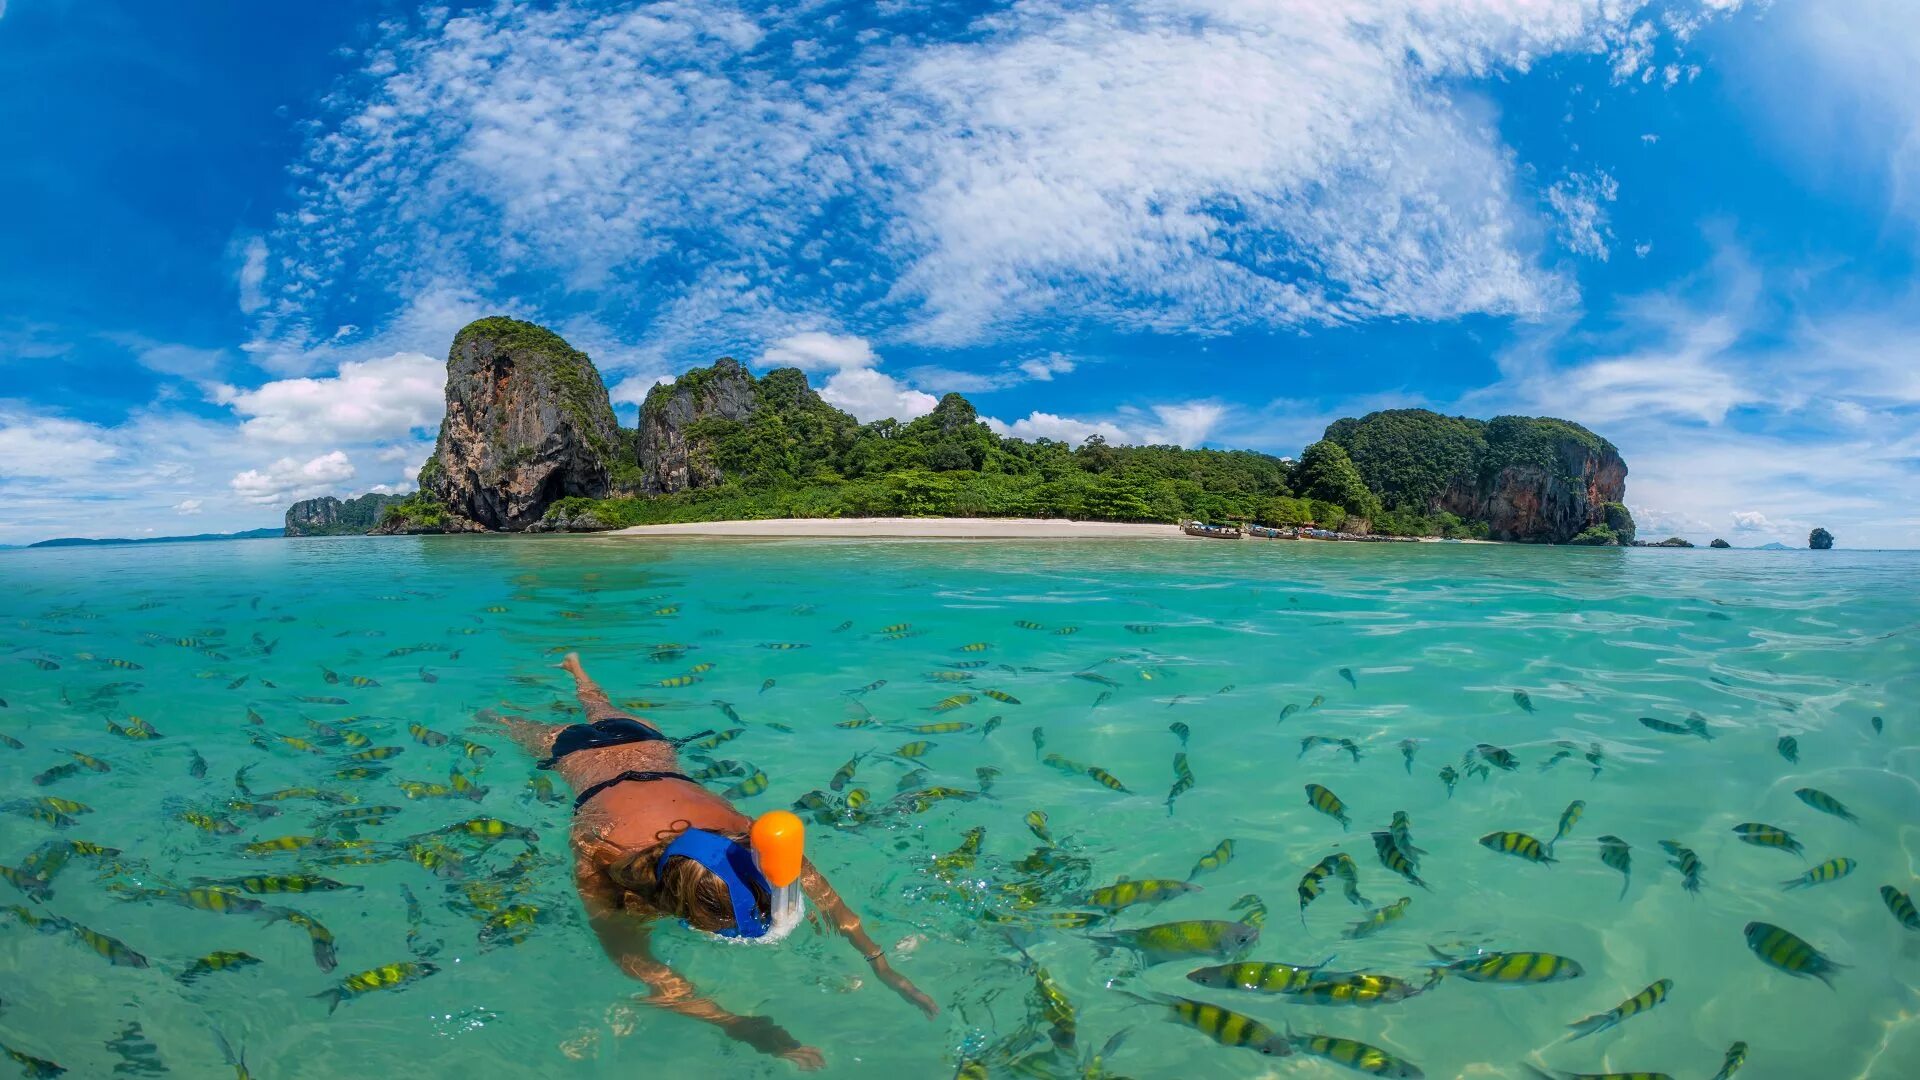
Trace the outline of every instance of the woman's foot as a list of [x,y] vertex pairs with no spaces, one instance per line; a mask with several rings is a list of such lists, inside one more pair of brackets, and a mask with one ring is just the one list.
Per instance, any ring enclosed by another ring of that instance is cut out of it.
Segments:
[[587,676],[581,664],[577,653],[569,652],[557,666],[566,671],[578,681],[587,681]]

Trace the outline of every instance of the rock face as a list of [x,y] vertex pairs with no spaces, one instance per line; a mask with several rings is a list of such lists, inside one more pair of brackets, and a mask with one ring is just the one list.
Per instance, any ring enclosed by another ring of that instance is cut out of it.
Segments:
[[1694,544],[1677,535],[1647,546],[1667,548],[1694,548]]
[[388,505],[400,501],[404,496],[368,493],[359,497],[343,501],[331,496],[298,502],[289,507],[285,516],[285,536],[355,535],[370,533],[379,523],[383,512]]
[[1439,495],[1435,507],[1469,520],[1486,520],[1491,539],[1564,544],[1594,526],[1611,527],[1622,542],[1630,542],[1634,530],[1623,502],[1627,467],[1612,444],[1577,425],[1558,420],[1500,416],[1486,425],[1487,450],[1472,475],[1456,477]]
[[1424,409],[1388,410],[1333,422],[1323,438],[1345,450],[1364,483],[1390,511],[1410,510],[1426,516],[1446,512],[1468,521],[1486,521],[1490,539],[1607,545],[1632,543],[1635,525],[1623,501],[1627,468],[1613,445],[1578,424],[1551,418],[1504,416],[1489,421],[1441,415]]
[[[445,414],[434,453],[420,473],[421,494],[445,510],[445,521],[432,531],[522,530],[540,520],[549,504],[568,495],[602,499],[611,492],[611,468],[621,440],[606,390],[590,359],[545,328],[501,316],[476,321],[457,333],[449,353]],[[382,531],[420,531],[391,523]]]
[[1726,549],[1731,547],[1730,543],[1720,538],[1715,538],[1710,542],[1709,547],[1716,549]]
[[731,358],[723,358],[708,368],[694,368],[671,383],[651,388],[640,411],[637,454],[643,494],[660,494],[718,485],[723,475],[710,443],[696,426],[699,421],[717,420],[746,423],[758,405],[755,378],[742,364]]
[[1832,548],[1834,541],[1833,535],[1823,528],[1814,528],[1810,534],[1809,539],[1809,548],[1815,550],[1828,550]]

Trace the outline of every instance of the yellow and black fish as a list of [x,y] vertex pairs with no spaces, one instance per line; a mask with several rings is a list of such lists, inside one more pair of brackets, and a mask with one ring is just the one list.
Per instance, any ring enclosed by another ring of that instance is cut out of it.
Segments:
[[1726,1051],[1721,1068],[1711,1080],[1730,1080],[1744,1065],[1748,1052],[1748,1045],[1743,1041],[1735,1041]]
[[108,961],[111,965],[139,968],[146,968],[150,966],[147,958],[117,939],[78,924],[69,922],[65,925],[79,940]]
[[1429,950],[1443,963],[1432,971],[1435,980],[1448,975],[1456,975],[1469,981],[1503,984],[1534,984],[1564,981],[1583,976],[1584,968],[1574,960],[1553,954],[1537,952],[1485,952],[1463,959],[1451,957],[1429,946]]
[[1343,936],[1349,939],[1356,939],[1369,936],[1404,917],[1411,901],[1410,897],[1403,897],[1391,904],[1370,910],[1364,918],[1353,924]]
[[728,788],[722,793],[727,799],[750,798],[764,793],[769,785],[769,779],[765,771],[758,770],[739,783]]
[[1394,835],[1389,831],[1375,831],[1371,835],[1378,856],[1383,866],[1405,878],[1408,882],[1423,888],[1429,887],[1418,875],[1411,861],[1396,841]]
[[1397,1003],[1420,993],[1424,990],[1394,976],[1366,973],[1319,974],[1288,994],[1288,1003],[1316,1005],[1368,1007]]
[[210,953],[195,960],[177,977],[180,982],[190,984],[204,976],[215,972],[239,969],[260,963],[259,959],[243,951],[227,951],[222,950]]
[[1196,780],[1189,766],[1187,753],[1180,752],[1173,755],[1172,765],[1176,778],[1166,799],[1169,817],[1173,812],[1175,799],[1195,786]]
[[1280,994],[1290,994],[1309,984],[1329,961],[1310,966],[1303,966],[1274,962],[1239,962],[1195,969],[1186,975],[1189,980],[1203,986]]
[[1891,885],[1883,885],[1879,891],[1885,905],[1901,925],[1910,930],[1920,931],[1920,914],[1910,896]]
[[1848,875],[1858,866],[1852,858],[1836,857],[1813,867],[1798,877],[1781,883],[1787,890],[1835,881]]
[[1131,793],[1129,789],[1115,776],[1109,772],[1096,766],[1090,766],[1085,771],[1088,776],[1109,789],[1125,793]]
[[1078,906],[1098,908],[1114,914],[1137,905],[1158,904],[1184,893],[1199,891],[1201,887],[1185,882],[1168,879],[1150,879],[1134,880],[1122,878],[1113,884],[1094,889],[1083,897]]
[[847,783],[852,780],[864,755],[856,754],[835,772],[829,783],[830,790],[837,792],[842,791]]
[[1183,920],[1134,929],[1114,931],[1091,935],[1090,939],[1104,946],[1131,949],[1149,966],[1170,961],[1210,955],[1237,960],[1259,939],[1260,929],[1241,922],[1220,920]]
[[1344,830],[1350,826],[1350,820],[1345,812],[1345,805],[1332,791],[1316,783],[1311,783],[1304,787],[1310,806],[1342,824]]
[[1210,1003],[1169,995],[1133,996],[1144,1003],[1164,1006],[1170,1010],[1173,1019],[1197,1030],[1225,1047],[1250,1049],[1268,1056],[1286,1056],[1291,1052],[1287,1039],[1257,1020]]
[[329,1013],[333,1012],[342,1002],[364,993],[403,987],[438,972],[437,966],[427,961],[408,961],[381,966],[358,973],[347,978],[338,986],[314,996],[329,1002]]
[[956,651],[968,653],[974,653],[986,651],[992,648],[992,644],[985,642],[972,642],[959,647]]
[[1590,1016],[1569,1025],[1574,1034],[1569,1038],[1577,1039],[1611,1028],[1629,1018],[1652,1009],[1664,1002],[1673,984],[1671,979],[1661,978],[1610,1010]]
[[926,711],[941,713],[947,712],[973,703],[978,699],[972,694],[963,693],[952,695],[943,699],[932,706],[927,707]]
[[1741,841],[1756,846],[1776,848],[1803,855],[1802,845],[1786,831],[1777,827],[1760,823],[1748,822],[1734,826],[1732,830]]
[[1352,1039],[1316,1034],[1287,1036],[1287,1043],[1294,1052],[1322,1058],[1370,1075],[1398,1080],[1420,1080],[1425,1075],[1419,1068],[1378,1048]]
[[450,736],[428,728],[424,725],[417,722],[410,722],[407,726],[408,731],[416,741],[426,746],[435,748],[446,745],[450,741]]
[[1533,862],[1548,865],[1557,861],[1547,851],[1545,845],[1529,835],[1515,831],[1497,831],[1481,837],[1478,843],[1491,850],[1508,854]]
[[1804,803],[1815,809],[1852,823],[1858,823],[1858,819],[1847,807],[1832,796],[1817,789],[1806,787],[1798,789],[1793,793]]
[[987,697],[1003,703],[1015,705],[1021,704],[1019,699],[1002,691],[995,689],[986,689],[981,692]]
[[1623,899],[1630,884],[1631,864],[1630,846],[1619,837],[1608,834],[1600,836],[1597,841],[1601,844],[1600,857],[1603,864],[1623,874],[1623,882],[1620,898]]
[[1845,967],[1830,960],[1807,942],[1788,931],[1768,923],[1756,921],[1746,924],[1743,932],[1750,949],[1766,964],[1797,977],[1814,977],[1832,986],[1830,975]]
[[1582,800],[1575,800],[1569,804],[1560,817],[1554,837],[1545,845],[1547,853],[1550,854],[1558,840],[1569,834],[1574,826],[1584,814],[1586,803]]
[[1197,861],[1186,880],[1191,881],[1202,873],[1220,869],[1233,859],[1235,845],[1235,840],[1228,838],[1219,842],[1214,849]]
[[1701,887],[1704,865],[1694,851],[1670,840],[1662,840],[1659,845],[1673,858],[1671,865],[1683,873],[1683,888],[1692,893],[1697,893]]
[[404,752],[405,747],[395,746],[383,746],[372,748],[352,754],[346,756],[345,760],[356,762],[365,762],[382,761]]

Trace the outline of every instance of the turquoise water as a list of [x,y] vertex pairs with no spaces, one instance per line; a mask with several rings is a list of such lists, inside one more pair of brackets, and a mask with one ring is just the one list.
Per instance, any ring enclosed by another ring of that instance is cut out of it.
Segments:
[[[1139,967],[1074,930],[1020,925],[1019,937],[1075,1004],[1083,1053],[1127,1030],[1107,1068],[1132,1077],[1359,1076],[1330,1062],[1224,1048],[1119,991],[1185,993],[1296,1031],[1364,1040],[1438,1077],[1521,1077],[1521,1061],[1577,1072],[1649,1070],[1709,1078],[1734,1040],[1751,1044],[1745,1077],[1920,1076],[1920,934],[1898,926],[1876,892],[1883,883],[1919,893],[1920,559],[1911,554],[1565,550],[1438,545],[761,542],[399,538],[274,541],[8,553],[0,558],[0,729],[25,747],[0,751],[8,799],[60,796],[92,808],[60,831],[18,812],[0,814],[0,860],[17,867],[47,840],[79,838],[122,849],[118,862],[75,856],[36,903],[0,882],[0,899],[110,935],[149,959],[147,968],[111,965],[67,931],[39,933],[0,913],[0,1043],[97,1077],[123,1062],[106,1045],[133,1019],[176,1075],[221,1075],[212,1029],[223,1031],[263,1078],[389,1075],[691,1076],[792,1074],[695,1023],[641,1009],[576,913],[565,857],[567,809],[529,797],[529,761],[474,717],[482,708],[560,718],[571,701],[552,654],[571,645],[615,698],[665,703],[643,711],[672,733],[733,726],[712,702],[730,702],[747,732],[717,752],[771,777],[749,812],[789,805],[854,755],[928,738],[927,783],[976,790],[981,765],[1000,769],[987,796],[810,832],[809,852],[943,1013],[930,1023],[873,980],[848,945],[804,931],[779,948],[723,948],[676,929],[659,934],[659,953],[732,1011],[768,1014],[824,1053],[833,1077],[948,1077],[964,1053],[1029,1032],[1046,1046],[1029,975],[982,906],[1038,845],[1022,817],[1041,808],[1092,886],[1122,878],[1181,878],[1223,838],[1236,841],[1233,860],[1163,906],[1124,911],[1111,927],[1222,917],[1247,893],[1271,909],[1252,957],[1425,978],[1429,947],[1553,951],[1583,965],[1582,978],[1532,987],[1445,980],[1427,994],[1365,1010],[1197,987],[1182,976],[1212,958]],[[361,835],[369,853],[481,813],[539,830],[535,864],[512,839],[471,853],[454,881],[405,860],[313,867],[314,851],[243,856],[243,842],[303,833],[339,806],[292,797],[267,821],[227,809],[241,767],[255,796],[303,785],[404,809]],[[323,973],[298,926],[200,910],[127,891],[305,867],[364,889],[263,899],[307,913],[337,939],[338,968]],[[1309,866],[1348,851],[1374,904],[1412,896],[1405,918],[1363,941],[1340,936],[1361,914],[1333,881],[1301,919],[1294,889]],[[1763,966],[1741,937],[1753,919],[1791,929],[1845,967],[1829,987]],[[463,887],[503,873],[543,914],[524,941],[485,940]],[[336,780],[348,746],[303,751],[271,735],[323,740],[304,718],[404,749],[376,779]],[[361,995],[330,1014],[318,995],[351,973],[426,954],[439,971],[409,987]],[[1587,808],[1549,868],[1480,847],[1483,833],[1513,828],[1547,840],[1571,799]],[[1675,982],[1668,1002],[1609,1031],[1569,1044],[1566,1027],[1664,977]],[[1407,811],[1428,892],[1382,868],[1367,835]],[[1511,750],[1519,767],[1446,787],[1436,774],[1481,742]],[[972,722],[961,735],[844,728],[855,688],[886,679],[856,700],[885,723]],[[452,768],[488,790],[481,799],[406,799],[395,780],[447,783]],[[1788,828],[1809,857],[1739,843],[1730,827],[1751,820]],[[975,825],[986,830],[978,862],[943,883],[931,866]],[[1049,752],[1111,772],[1131,794],[1041,764],[1030,734],[1039,726]],[[1195,786],[1167,809],[1177,721],[1188,725]],[[1657,845],[1665,838],[1690,846],[1705,865],[1702,890],[1689,894]],[[907,767],[869,756],[854,781],[884,806]],[[261,962],[182,983],[175,976],[211,950],[244,950]],[[1859,863],[1844,880],[1788,892],[1780,884],[1834,855]],[[1859,815],[1858,825],[1813,811],[1792,794],[1805,785],[1831,793]],[[1304,784],[1322,783],[1345,801],[1352,831],[1306,805]],[[415,742],[411,722],[491,747],[491,757]],[[1598,858],[1603,833],[1632,845],[1630,885]],[[72,749],[112,766],[33,785]],[[213,836],[179,819],[190,808],[228,815],[244,832]],[[1714,740],[1650,731],[1637,717],[1683,722],[1698,712]],[[989,661],[964,683],[924,677],[970,658]],[[107,730],[132,715],[165,737],[131,741]],[[692,687],[651,686],[699,662],[713,664]],[[970,690],[978,701],[937,715],[928,706]],[[1300,747],[1312,735],[1354,742],[1360,759],[1335,746]],[[682,658],[653,661],[649,645],[691,645]],[[1782,733],[1798,738],[1797,766],[1775,751]],[[411,927],[401,886],[422,904]],[[1564,739],[1576,753],[1543,770]]]

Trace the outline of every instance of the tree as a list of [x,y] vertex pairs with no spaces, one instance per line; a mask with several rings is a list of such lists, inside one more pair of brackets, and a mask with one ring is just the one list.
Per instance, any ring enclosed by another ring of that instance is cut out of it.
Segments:
[[1378,515],[1381,509],[1379,500],[1368,487],[1346,452],[1337,443],[1324,439],[1307,448],[1294,472],[1293,486],[1298,493],[1308,498],[1337,504],[1354,516],[1369,519]]

